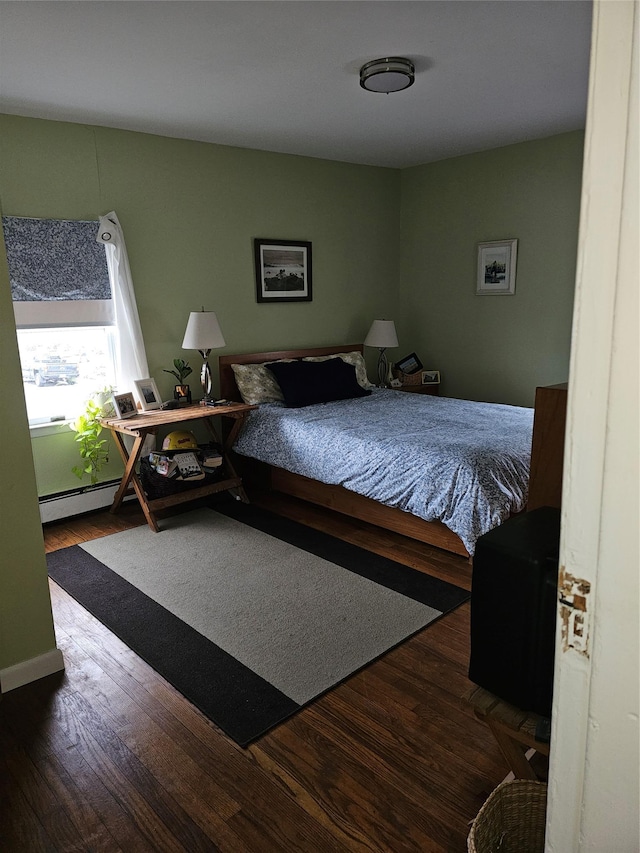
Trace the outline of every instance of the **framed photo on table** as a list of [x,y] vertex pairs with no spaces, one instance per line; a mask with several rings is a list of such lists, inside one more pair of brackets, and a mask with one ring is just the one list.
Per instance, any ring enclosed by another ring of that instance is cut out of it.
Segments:
[[435,385],[440,384],[440,372],[437,370],[427,370],[422,372],[421,380],[423,385]]
[[138,412],[134,396],[130,391],[125,393],[117,394],[112,395],[113,402],[116,416],[120,419],[134,416]]
[[254,245],[257,303],[274,303],[312,301],[312,242],[262,239],[255,238]]
[[155,382],[151,377],[146,379],[136,380],[134,382],[139,399],[142,411],[147,411],[161,408],[162,404],[162,400]]
[[395,363],[395,368],[402,373],[409,375],[417,373],[423,366],[415,352],[414,352]]

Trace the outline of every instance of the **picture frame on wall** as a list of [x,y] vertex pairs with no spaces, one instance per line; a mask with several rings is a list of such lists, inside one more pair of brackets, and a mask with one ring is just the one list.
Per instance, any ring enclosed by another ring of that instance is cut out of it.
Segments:
[[518,239],[510,239],[507,240],[478,243],[477,276],[476,295],[511,295],[515,294],[517,248]]
[[118,394],[113,394],[112,398],[116,416],[120,419],[132,417],[136,415],[138,411],[133,393],[129,392]]
[[162,404],[162,399],[154,379],[150,378],[135,380],[134,383],[140,403],[143,412],[161,408]]
[[307,241],[281,240],[255,238],[254,249],[257,299],[259,303],[307,302],[312,301],[312,243]]

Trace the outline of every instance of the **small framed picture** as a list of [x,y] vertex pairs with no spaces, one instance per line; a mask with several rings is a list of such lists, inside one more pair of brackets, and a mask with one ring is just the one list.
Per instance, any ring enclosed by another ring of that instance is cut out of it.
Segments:
[[422,372],[422,385],[433,385],[440,384],[440,372],[436,370],[428,370]]
[[410,375],[416,373],[421,370],[423,366],[416,353],[412,353],[394,364],[395,368],[402,373]]
[[128,418],[134,416],[138,412],[133,394],[130,392],[119,394],[113,394],[112,398],[117,418]]
[[477,286],[476,295],[494,295],[515,294],[515,288],[517,245],[517,239],[479,243],[478,247]]
[[162,405],[162,400],[155,382],[151,377],[146,379],[136,380],[134,382],[139,399],[142,411],[147,411],[155,409],[159,409]]
[[257,303],[274,303],[312,301],[312,242],[262,239],[255,238],[254,245]]

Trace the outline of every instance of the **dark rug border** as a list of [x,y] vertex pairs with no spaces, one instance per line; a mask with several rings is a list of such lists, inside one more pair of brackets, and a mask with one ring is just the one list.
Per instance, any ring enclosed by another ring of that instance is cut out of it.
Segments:
[[300,705],[88,553],[80,545],[48,553],[47,558],[49,576],[236,742],[244,746],[298,710]]
[[[47,554],[49,576],[243,748],[303,707],[92,556],[78,544]],[[429,606],[444,615],[471,597],[465,590],[326,534],[251,505],[233,502],[215,505],[211,510],[230,517]],[[426,627],[441,617],[437,616]]]

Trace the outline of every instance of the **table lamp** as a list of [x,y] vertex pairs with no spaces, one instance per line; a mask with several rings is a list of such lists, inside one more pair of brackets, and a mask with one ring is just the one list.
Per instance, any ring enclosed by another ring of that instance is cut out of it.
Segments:
[[398,341],[394,321],[382,319],[378,319],[373,321],[363,345],[379,348],[379,355],[377,368],[378,376],[378,387],[387,387],[388,363],[385,352],[387,347],[398,347]]
[[201,381],[204,395],[203,400],[205,404],[213,402],[211,397],[212,379],[208,359],[211,349],[224,347],[226,344],[217,319],[215,312],[205,311],[203,307],[200,312],[191,312],[189,318],[182,345],[183,349],[194,349],[199,351],[204,360],[201,373]]

